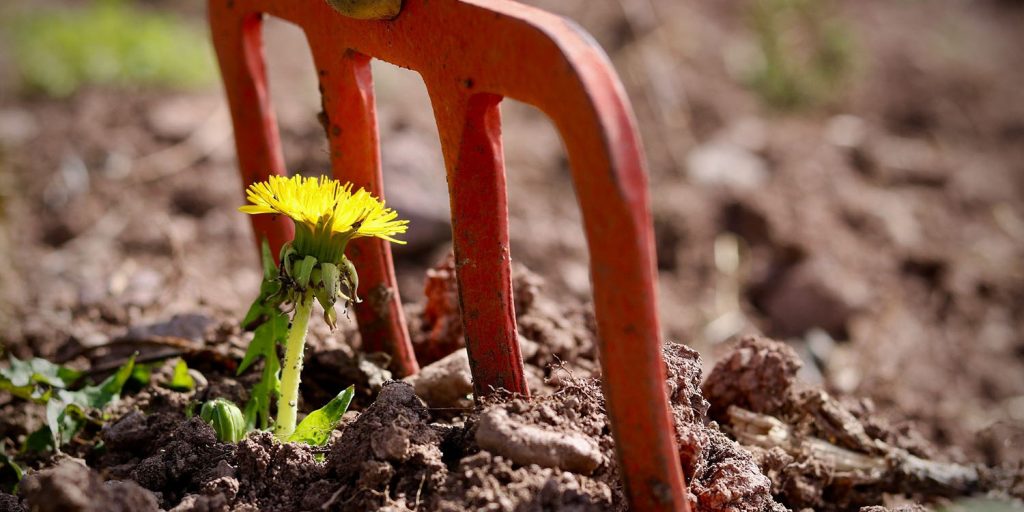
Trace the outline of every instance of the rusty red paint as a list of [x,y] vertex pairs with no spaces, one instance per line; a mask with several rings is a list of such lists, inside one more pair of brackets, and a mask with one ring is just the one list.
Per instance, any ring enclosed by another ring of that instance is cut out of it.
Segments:
[[[687,510],[685,488],[666,394],[656,302],[653,239],[645,165],[632,113],[621,84],[601,50],[570,21],[508,0],[406,0],[398,17],[389,21],[359,21],[334,12],[325,2],[310,0],[210,0],[210,20],[233,117],[241,171],[245,185],[283,171],[276,125],[267,95],[260,35],[261,12],[293,22],[304,30],[320,71],[334,175],[381,193],[381,177],[372,82],[367,65],[369,55],[419,72],[430,94],[449,177],[459,291],[476,392],[483,395],[499,387],[528,394],[516,334],[509,268],[507,203],[497,104],[508,96],[538,107],[552,119],[565,141],[588,242],[607,407],[630,502],[635,510]],[[391,351],[400,373],[417,369],[402,316],[387,244],[372,242],[352,247],[363,279],[360,286],[365,296],[384,290],[359,308],[357,315],[366,346]],[[277,246],[292,236],[286,220],[255,216],[254,229]]]

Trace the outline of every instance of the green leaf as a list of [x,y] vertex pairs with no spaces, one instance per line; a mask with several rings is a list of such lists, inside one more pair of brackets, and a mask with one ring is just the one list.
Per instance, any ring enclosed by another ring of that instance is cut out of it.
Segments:
[[33,385],[21,386],[15,386],[5,379],[0,379],[0,391],[6,391],[19,398],[33,401],[39,403],[46,403],[52,394],[51,388],[45,388]]
[[251,396],[245,407],[244,415],[246,422],[247,431],[255,430],[256,428],[265,429],[269,427],[270,413],[270,403],[272,398],[279,396],[280,390],[280,379],[279,374],[280,362],[276,354],[271,357],[266,358],[264,368],[260,380],[253,388]]
[[81,427],[88,410],[100,410],[118,399],[124,385],[133,373],[135,356],[134,355],[112,375],[96,386],[87,386],[77,391],[71,391],[60,389],[56,390],[53,398],[47,403],[46,412],[47,423],[54,447],[58,449],[64,442],[74,436]]
[[264,239],[262,246],[262,261],[264,269],[264,275],[259,295],[253,303],[242,321],[243,328],[250,329],[254,328],[266,321],[278,308],[283,298],[279,294],[281,287],[278,271],[269,248],[268,242]]
[[[277,395],[279,388],[278,372],[280,368],[277,346],[284,343],[287,335],[289,320],[287,315],[280,310],[279,306],[284,299],[279,278],[279,269],[275,264],[266,239],[262,245],[264,277],[259,296],[253,304],[242,323],[244,328],[255,328],[254,334],[236,374],[241,374],[262,357],[265,361],[260,380],[253,388],[251,396],[244,409],[244,415],[248,431],[257,428],[266,428],[269,423],[271,400]],[[288,243],[281,248],[281,261],[288,261],[293,250]]]
[[65,439],[70,439],[82,425],[75,420],[74,416],[69,416],[64,413],[70,405],[58,399],[47,403],[45,411],[46,423],[51,437],[50,442],[51,446],[58,451],[60,447]]
[[260,381],[253,387],[251,396],[245,407],[245,416],[249,431],[255,428],[266,428],[269,423],[271,399],[277,396],[279,389],[279,378],[280,362],[276,345],[284,343],[287,335],[289,320],[287,315],[275,308],[268,320],[257,328],[238,370],[238,375],[246,370],[260,358],[264,358],[264,366]]
[[354,395],[354,386],[349,386],[322,408],[312,412],[303,419],[296,428],[295,432],[288,438],[290,442],[302,442],[314,446],[324,446],[330,438],[331,433],[338,424],[350,405]]
[[270,280],[277,279],[278,275],[278,270],[271,251],[268,240],[264,238],[261,244],[261,260],[264,271],[264,280]]
[[237,375],[241,374],[261,357],[277,357],[276,344],[283,343],[287,335],[289,319],[283,312],[275,310],[268,320],[257,328],[237,371]]
[[131,376],[129,380],[135,382],[140,386],[144,386],[150,383],[153,368],[155,367],[157,363],[150,363],[146,364],[135,364],[133,368]]
[[24,472],[20,465],[14,460],[14,458],[7,455],[7,448],[5,440],[0,440],[0,476],[3,475],[5,468],[10,468],[10,471],[13,476],[14,485],[2,489],[5,491],[13,493],[17,487],[18,482],[20,482],[24,474]]
[[179,359],[175,366],[171,379],[167,384],[168,388],[178,391],[189,391],[195,388],[195,382],[193,378],[189,373],[189,369],[186,363],[183,359]]
[[19,398],[44,403],[50,399],[50,388],[66,389],[81,377],[84,373],[38,358],[23,361],[11,356],[9,360],[10,366],[6,368],[0,368],[0,391],[6,391]]
[[87,386],[78,391],[59,391],[58,396],[69,404],[75,404],[84,408],[101,409],[118,398],[124,385],[131,376],[134,368],[135,355],[134,355],[112,375],[96,386]]
[[44,452],[53,448],[53,440],[48,426],[44,425],[27,436],[20,449],[21,453],[38,452]]
[[9,359],[10,367],[6,369],[0,369],[0,377],[9,380],[13,386],[24,386],[38,383],[60,388],[67,388],[81,377],[83,373],[48,361],[40,358],[33,358],[24,362],[11,356]]

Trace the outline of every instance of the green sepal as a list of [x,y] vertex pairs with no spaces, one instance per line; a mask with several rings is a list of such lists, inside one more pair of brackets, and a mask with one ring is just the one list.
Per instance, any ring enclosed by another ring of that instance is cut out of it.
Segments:
[[324,309],[324,320],[332,330],[336,328],[337,322],[337,313],[336,309],[332,305],[332,307]]
[[322,263],[319,268],[320,271],[319,282],[315,283],[314,294],[318,301],[324,309],[324,320],[333,330],[336,326],[337,316],[334,306],[340,295],[346,302],[349,298],[340,293],[340,272],[336,265],[329,263]]
[[300,289],[304,289],[309,285],[311,274],[317,263],[317,259],[313,256],[306,256],[302,261],[295,263],[294,276],[294,280]]
[[247,431],[245,418],[237,406],[229,400],[222,398],[217,398],[206,403],[201,407],[200,418],[212,426],[220,441],[230,443],[236,443],[244,437]]
[[354,386],[350,386],[321,408],[308,414],[299,424],[292,435],[287,439],[291,442],[302,442],[312,446],[324,446],[330,438],[330,434],[338,424],[350,405],[354,395]]
[[346,302],[358,303],[362,302],[357,293],[359,282],[358,274],[354,265],[347,257],[343,257],[339,267],[341,274],[340,282],[342,286],[341,294],[346,296]]
[[282,272],[287,274],[290,269],[291,259],[297,252],[294,248],[292,242],[288,242],[283,244],[279,253],[279,274]]

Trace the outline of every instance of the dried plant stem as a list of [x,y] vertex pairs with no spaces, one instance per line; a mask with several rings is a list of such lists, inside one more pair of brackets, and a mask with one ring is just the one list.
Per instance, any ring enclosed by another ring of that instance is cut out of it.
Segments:
[[977,491],[981,484],[979,472],[976,467],[934,461],[921,458],[879,440],[874,440],[879,454],[868,454],[856,452],[813,437],[798,434],[794,428],[771,416],[756,413],[731,405],[728,410],[729,421],[736,439],[743,445],[760,447],[766,449],[779,448],[799,460],[819,461],[829,465],[833,478],[841,478],[859,485],[889,485],[893,491],[953,496]]
[[295,305],[295,310],[289,330],[285,348],[285,358],[281,369],[280,397],[277,405],[278,409],[274,432],[277,438],[282,441],[286,441],[294,432],[296,425],[298,398],[298,392],[303,361],[303,356],[308,324],[312,307],[313,294],[311,290],[303,293],[302,297]]

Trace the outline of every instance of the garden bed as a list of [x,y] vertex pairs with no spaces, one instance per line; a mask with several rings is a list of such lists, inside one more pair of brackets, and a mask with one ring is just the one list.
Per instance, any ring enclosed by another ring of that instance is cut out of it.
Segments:
[[[624,77],[649,151],[668,382],[692,497],[705,510],[855,510],[861,506],[981,507],[964,499],[1021,497],[1024,447],[1024,184],[1021,180],[1024,67],[1015,65],[1024,13],[1016,3],[992,0],[967,6],[956,3],[842,3],[841,19],[858,38],[862,68],[840,96],[784,113],[767,107],[726,68],[724,50],[751,43],[738,4],[659,2],[661,23],[585,2],[548,2],[594,31]],[[216,443],[212,430],[188,415],[196,403],[219,395],[244,403],[258,372],[234,375],[249,338],[237,325],[259,286],[259,264],[242,203],[221,91],[186,92],[86,87],[62,101],[0,91],[0,99],[0,322],[5,353],[65,363],[98,383],[138,351],[137,362],[155,365],[148,383],[130,382],[104,421],[88,424],[58,455],[19,451],[27,436],[44,424],[45,408],[0,393],[0,438],[4,452],[29,471],[16,496],[0,494],[0,509],[76,510],[363,509],[615,509],[625,505],[603,407],[587,276],[587,255],[557,139],[540,115],[513,103],[505,110],[513,248],[517,315],[533,401],[503,396],[474,405],[463,359],[453,284],[442,164],[425,99],[408,75],[382,66],[376,73],[389,204],[412,221],[408,247],[397,251],[399,282],[422,363],[437,361],[416,383],[391,383],[385,356],[362,353],[353,323],[342,318],[333,333],[315,319],[303,379],[302,411],[310,411],[354,383],[356,401],[325,449],[276,444],[261,434],[234,445]],[[324,137],[316,118],[315,71],[290,57],[306,51],[273,23],[269,26],[271,73],[289,168],[315,174],[329,167]],[[190,367],[195,388],[178,392],[167,387],[178,358]],[[937,14],[947,23],[909,33],[904,27]],[[0,482],[13,485],[13,473],[2,470]],[[679,45],[664,33],[687,35]],[[650,61],[683,64],[651,68]]]

